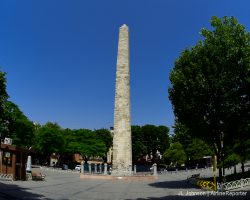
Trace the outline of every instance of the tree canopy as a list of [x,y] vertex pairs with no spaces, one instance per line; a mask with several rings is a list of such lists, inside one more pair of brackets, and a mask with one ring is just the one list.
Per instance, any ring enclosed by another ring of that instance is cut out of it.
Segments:
[[0,133],[2,133],[6,132],[7,127],[7,123],[5,117],[6,119],[5,115],[6,111],[5,110],[6,103],[8,96],[6,89],[6,82],[5,73],[0,71]]
[[203,140],[201,139],[192,137],[191,130],[189,129],[184,125],[179,122],[176,122],[174,126],[174,134],[172,137],[172,143],[174,143],[178,142],[182,145],[187,157],[187,165],[192,167],[195,163],[196,164],[200,162],[204,162],[201,160],[205,157],[214,155],[213,149]]
[[110,147],[113,145],[113,139],[110,131],[106,129],[102,128],[103,129],[98,129],[94,131],[96,135],[97,139],[98,139],[102,140],[105,144],[106,152],[108,152]]
[[145,142],[144,144],[144,140],[143,133],[141,131],[141,127],[139,126],[133,126],[131,127],[132,137],[132,158],[134,163],[138,160],[142,158],[147,154],[147,148]]
[[171,141],[172,143],[179,142],[182,144],[184,149],[186,149],[188,146],[192,141],[192,137],[190,133],[190,129],[189,129],[184,125],[177,121],[176,120],[174,127],[173,125],[174,131],[174,135],[172,135]]
[[58,153],[62,152],[64,148],[65,142],[64,138],[62,134],[62,130],[60,126],[58,124],[49,122],[44,125],[38,128],[35,133],[36,137],[35,136],[35,141],[34,145],[35,149],[42,153],[46,156],[48,157],[50,154],[54,153]]
[[6,108],[5,106],[6,114],[6,118],[5,118],[8,122],[8,126],[7,124],[8,130],[5,136],[7,136],[13,139],[13,142],[15,145],[29,148],[33,145],[34,139],[34,126],[33,122],[28,119],[19,108],[17,105],[10,101],[6,101]]
[[178,142],[174,143],[172,143],[168,149],[164,152],[163,157],[163,158],[165,162],[166,163],[173,166],[179,166],[185,163],[187,159],[187,157],[182,145]]
[[190,129],[190,133],[195,137],[203,139],[213,145],[219,160],[222,158],[222,140],[225,145],[232,145],[232,142],[242,137],[249,138],[249,134],[250,120],[250,35],[245,29],[243,25],[239,24],[234,17],[224,17],[222,18],[212,17],[211,21],[212,31],[204,28],[200,31],[204,39],[198,42],[195,46],[184,50],[181,55],[176,61],[173,69],[170,75],[170,80],[172,85],[169,89],[169,97],[173,105],[175,115],[178,121]]
[[19,146],[26,147],[30,148],[33,143],[34,135],[34,127],[33,122],[28,119],[19,108],[16,104],[8,100],[9,97],[6,90],[6,80],[5,76],[6,74],[0,71],[0,128],[1,138],[9,137],[13,139],[13,144]]
[[186,153],[192,162],[193,161],[197,161],[201,160],[205,156],[210,156],[214,155],[213,151],[211,149],[204,141],[200,139],[194,138],[191,143],[187,146]]
[[157,161],[158,157],[157,156],[157,152],[161,153],[162,154],[169,146],[170,141],[169,140],[169,128],[165,126],[145,125],[143,126],[132,126],[131,131],[132,129],[132,147],[133,161],[135,162],[139,159],[146,155],[152,155],[154,160]]
[[80,153],[84,159],[86,163],[90,157],[100,156],[101,157],[105,155],[105,154],[108,150],[106,146],[105,147],[105,142],[98,137],[96,133],[90,130],[86,129],[77,129],[79,130],[74,130],[70,140],[69,143],[69,148],[72,153]]

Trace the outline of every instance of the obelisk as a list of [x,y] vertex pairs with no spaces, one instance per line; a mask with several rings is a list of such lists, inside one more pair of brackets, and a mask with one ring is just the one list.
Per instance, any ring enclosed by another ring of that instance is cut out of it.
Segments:
[[117,57],[116,76],[115,102],[114,119],[114,125],[113,148],[112,173],[112,175],[117,176],[128,176],[132,175],[132,156],[131,133],[131,125],[130,102],[130,74],[129,51],[129,30],[128,26],[124,24],[120,27],[119,34],[118,53]]

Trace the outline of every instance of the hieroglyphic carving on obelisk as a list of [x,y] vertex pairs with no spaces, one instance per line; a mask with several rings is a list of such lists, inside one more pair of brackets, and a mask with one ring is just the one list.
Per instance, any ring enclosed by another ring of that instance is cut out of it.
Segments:
[[130,102],[130,65],[129,60],[130,62],[129,55],[129,29],[127,25],[120,26],[119,35],[119,39],[117,60],[116,77],[115,103],[114,118],[114,125],[113,148],[112,175],[121,176],[132,175],[132,155],[131,132],[131,125]]

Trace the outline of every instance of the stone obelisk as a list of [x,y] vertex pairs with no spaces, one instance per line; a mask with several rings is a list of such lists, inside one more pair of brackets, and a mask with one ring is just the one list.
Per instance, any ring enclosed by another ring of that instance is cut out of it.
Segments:
[[117,60],[116,75],[115,103],[114,118],[114,125],[113,148],[112,175],[117,176],[128,176],[132,175],[132,156],[131,133],[131,125],[130,102],[130,66],[129,59],[129,30],[128,26],[124,24],[124,25],[120,27],[119,34],[119,39]]

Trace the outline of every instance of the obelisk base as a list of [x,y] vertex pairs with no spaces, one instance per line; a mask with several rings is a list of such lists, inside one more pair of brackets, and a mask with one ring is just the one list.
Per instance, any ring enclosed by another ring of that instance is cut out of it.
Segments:
[[133,176],[133,172],[129,171],[120,171],[116,170],[118,171],[112,171],[111,175],[114,176]]

